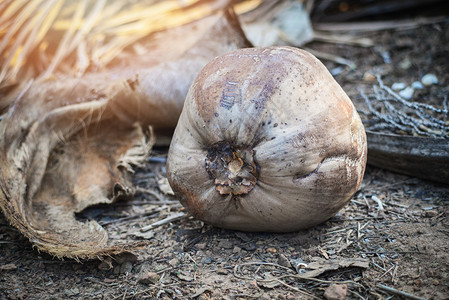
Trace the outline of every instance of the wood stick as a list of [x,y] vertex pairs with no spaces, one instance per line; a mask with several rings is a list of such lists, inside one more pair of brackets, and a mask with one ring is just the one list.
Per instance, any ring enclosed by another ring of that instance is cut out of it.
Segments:
[[314,30],[331,31],[352,31],[369,32],[390,29],[398,29],[413,28],[421,25],[438,23],[446,21],[446,16],[437,16],[439,17],[423,18],[400,21],[395,20],[393,21],[386,21],[364,22],[354,22],[340,23],[342,22],[330,23],[318,22],[313,24]]
[[410,294],[406,292],[401,291],[381,284],[376,284],[377,287],[382,290],[396,295],[404,297],[408,299],[419,300],[425,300],[425,298],[423,298]]
[[177,212],[179,213],[176,213],[167,217],[166,218],[151,224],[143,227],[139,230],[142,232],[145,232],[152,229],[165,224],[169,223],[173,221],[179,220],[188,216],[186,214],[182,212]]

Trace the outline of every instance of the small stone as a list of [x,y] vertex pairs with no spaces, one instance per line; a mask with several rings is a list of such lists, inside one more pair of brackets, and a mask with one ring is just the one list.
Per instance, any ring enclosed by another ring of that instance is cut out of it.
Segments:
[[425,86],[430,86],[438,83],[438,78],[433,74],[429,73],[429,74],[424,75],[421,80],[422,84]]
[[140,283],[145,284],[154,284],[158,282],[160,278],[160,277],[157,273],[149,271],[147,271],[139,274],[137,281]]
[[213,261],[214,260],[210,257],[206,257],[204,258],[200,261],[204,264],[211,264]]
[[412,65],[412,63],[409,58],[407,58],[403,59],[399,64],[399,67],[404,70],[405,70],[409,69]]
[[180,264],[180,260],[179,259],[175,257],[176,258],[171,259],[168,263],[173,267],[175,267],[179,265]]
[[66,289],[64,290],[64,294],[69,297],[78,295],[80,293],[79,289],[75,287],[75,288],[70,289]]
[[411,87],[406,87],[406,88],[400,91],[399,90],[399,95],[403,98],[407,100],[413,99],[412,98],[414,93],[414,89]]
[[438,215],[438,211],[436,210],[429,210],[425,212],[425,216],[428,217],[436,217]]
[[219,248],[229,249],[233,248],[233,244],[230,241],[226,240],[221,240],[218,245]]
[[391,86],[392,90],[397,91],[399,91],[405,88],[406,88],[406,84],[402,82],[396,82]]
[[411,86],[412,88],[417,89],[422,89],[424,88],[423,84],[419,81],[414,81]]
[[346,299],[348,288],[346,284],[331,284],[330,286],[326,288],[324,295],[324,299],[325,298],[329,300],[342,300]]
[[368,82],[374,82],[376,80],[376,76],[374,75],[370,72],[365,72],[363,75],[363,81]]
[[120,267],[120,274],[122,274],[131,273],[133,266],[131,262],[127,261],[123,263]]
[[221,275],[225,275],[229,274],[229,270],[224,269],[220,268],[221,269],[217,269],[216,272],[217,274]]
[[198,250],[204,250],[206,247],[206,243],[199,243],[195,245]]
[[239,254],[242,250],[240,247],[236,246],[235,245],[232,252],[235,254]]
[[190,276],[188,273],[180,271],[180,272],[177,273],[177,277],[182,280],[185,281],[190,282],[194,280],[194,277]]

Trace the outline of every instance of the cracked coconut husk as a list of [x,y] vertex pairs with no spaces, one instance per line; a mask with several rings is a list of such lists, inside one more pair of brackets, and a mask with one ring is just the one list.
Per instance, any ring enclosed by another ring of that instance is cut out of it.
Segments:
[[[242,32],[232,10],[225,10],[164,33],[159,33],[159,38],[145,46],[155,51],[122,59],[118,67],[97,73],[87,73],[80,77],[59,75],[45,79],[37,78],[10,93],[0,101],[0,107],[10,107],[0,122],[0,173],[0,205],[7,219],[39,249],[60,258],[93,259],[142,247],[146,243],[120,244],[109,242],[107,232],[95,221],[79,222],[74,214],[94,204],[107,203],[132,196],[134,191],[131,182],[132,169],[146,160],[155,139],[151,127],[158,133],[175,127],[188,88],[199,70],[211,59],[220,53],[249,45]],[[159,42],[170,38],[171,48],[176,49],[175,53],[157,48]]]

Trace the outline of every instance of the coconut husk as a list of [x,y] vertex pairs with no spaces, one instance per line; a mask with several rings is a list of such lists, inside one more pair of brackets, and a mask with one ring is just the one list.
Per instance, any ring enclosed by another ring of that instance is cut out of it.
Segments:
[[71,61],[68,56],[52,66],[50,61],[51,72],[43,76],[49,68],[41,68],[42,72],[26,77],[31,71],[22,70],[16,74],[23,74],[23,81],[7,72],[9,78],[4,87],[0,105],[6,112],[0,123],[0,206],[9,222],[28,238],[40,250],[61,258],[89,259],[131,250],[144,244],[112,244],[108,239],[107,232],[96,221],[79,222],[74,215],[92,204],[110,203],[119,199],[132,197],[134,190],[131,183],[131,175],[135,167],[145,162],[157,135],[175,127],[189,86],[201,68],[214,57],[226,51],[249,46],[232,11],[227,9],[216,12],[208,11],[211,15],[192,22],[153,34],[147,39],[141,37],[137,42],[126,45],[135,49],[132,55],[119,54],[96,72],[85,69],[81,75],[64,69]]

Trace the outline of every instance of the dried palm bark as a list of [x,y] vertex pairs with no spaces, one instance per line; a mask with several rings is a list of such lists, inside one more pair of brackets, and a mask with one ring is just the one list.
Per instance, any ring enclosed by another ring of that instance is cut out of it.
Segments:
[[20,84],[20,79],[10,81],[2,91],[6,95],[0,102],[0,106],[7,111],[0,122],[0,206],[10,223],[17,228],[39,249],[61,258],[89,259],[133,249],[143,244],[128,245],[109,244],[106,231],[95,221],[81,223],[75,219],[75,213],[93,204],[109,203],[123,197],[130,197],[133,193],[130,177],[135,166],[141,164],[148,154],[154,141],[151,126],[157,133],[175,127],[187,90],[199,70],[212,58],[224,52],[249,45],[232,11],[226,10],[159,34],[144,45],[150,52],[118,58],[115,64],[108,65],[100,72],[87,72],[80,77],[58,73],[54,76],[38,76],[24,84]]

